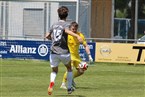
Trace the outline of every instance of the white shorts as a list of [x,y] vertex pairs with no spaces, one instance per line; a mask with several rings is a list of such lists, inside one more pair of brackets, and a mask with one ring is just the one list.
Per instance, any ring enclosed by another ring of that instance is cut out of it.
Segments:
[[50,66],[53,67],[57,67],[60,63],[61,62],[65,65],[66,65],[71,61],[70,54],[59,54],[61,55],[55,54],[50,54]]

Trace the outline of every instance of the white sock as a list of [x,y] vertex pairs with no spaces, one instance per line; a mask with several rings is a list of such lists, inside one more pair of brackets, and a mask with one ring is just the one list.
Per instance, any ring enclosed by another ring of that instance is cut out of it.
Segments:
[[50,77],[50,82],[55,82],[56,74],[55,72],[51,72]]
[[64,81],[63,83],[62,81],[62,85],[65,85]]
[[68,88],[69,90],[72,86],[73,73],[72,72],[68,72],[67,75],[68,84]]

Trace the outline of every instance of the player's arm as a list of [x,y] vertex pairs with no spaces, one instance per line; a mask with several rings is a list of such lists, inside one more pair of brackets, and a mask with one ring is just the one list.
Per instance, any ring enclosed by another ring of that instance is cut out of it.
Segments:
[[89,61],[92,62],[93,62],[93,61],[89,47],[87,43],[85,44],[83,44],[83,45],[88,56],[89,57]]
[[91,54],[90,49],[83,34],[81,34],[81,35],[83,39],[84,40],[83,45],[87,54],[89,58],[89,61],[92,62],[93,62],[93,60]]
[[91,55],[89,47],[87,43],[82,45],[84,46],[84,47],[87,54],[90,55]]
[[77,38],[80,43],[83,43],[83,41],[82,37],[81,37],[78,35],[67,29],[65,29],[65,33],[66,33]]
[[48,31],[45,36],[45,38],[51,40],[51,35]]
[[46,39],[51,40],[51,35],[53,31],[53,24],[49,29],[49,30],[50,31],[46,32],[45,37]]

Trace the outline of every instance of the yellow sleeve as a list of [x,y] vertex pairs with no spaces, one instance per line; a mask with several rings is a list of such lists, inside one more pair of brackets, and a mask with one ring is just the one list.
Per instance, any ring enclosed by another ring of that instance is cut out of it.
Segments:
[[74,41],[73,40],[73,36],[69,35],[68,36],[68,43],[73,43]]
[[85,37],[81,32],[80,35],[82,37],[83,41],[83,45],[87,44]]

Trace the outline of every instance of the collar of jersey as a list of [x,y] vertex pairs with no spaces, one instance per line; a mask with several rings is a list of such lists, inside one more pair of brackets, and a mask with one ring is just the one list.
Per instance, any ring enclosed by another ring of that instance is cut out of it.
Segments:
[[66,22],[63,20],[58,20],[61,22]]

